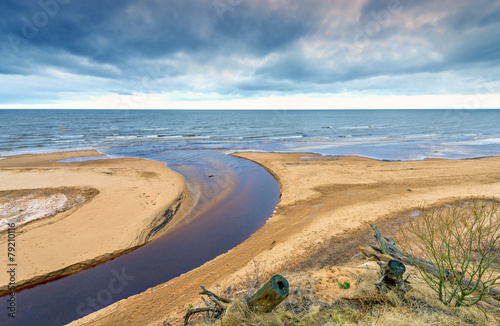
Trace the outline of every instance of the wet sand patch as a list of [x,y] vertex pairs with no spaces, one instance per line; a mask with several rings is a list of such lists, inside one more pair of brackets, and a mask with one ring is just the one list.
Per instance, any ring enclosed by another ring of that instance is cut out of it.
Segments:
[[81,205],[95,197],[100,192],[96,189],[90,188],[79,188],[62,187],[58,188],[27,189],[0,191],[0,231],[5,231],[12,222],[18,228],[28,223],[44,218],[48,218],[73,208]]

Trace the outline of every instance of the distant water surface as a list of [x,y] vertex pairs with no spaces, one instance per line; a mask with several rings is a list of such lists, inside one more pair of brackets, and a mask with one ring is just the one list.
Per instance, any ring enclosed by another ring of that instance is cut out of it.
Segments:
[[226,152],[251,150],[258,151],[309,152],[327,155],[359,155],[378,159],[401,160],[432,158],[464,158],[500,155],[500,110],[289,110],[252,111],[158,110],[0,110],[0,156],[77,149],[97,148],[107,152],[131,146],[148,151],[187,149]]

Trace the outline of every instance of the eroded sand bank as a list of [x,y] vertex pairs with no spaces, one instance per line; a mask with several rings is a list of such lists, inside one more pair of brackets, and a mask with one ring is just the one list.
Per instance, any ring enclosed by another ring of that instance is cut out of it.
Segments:
[[435,160],[400,162],[385,162],[359,157],[324,157],[308,154],[240,153],[236,156],[253,160],[268,169],[278,180],[282,188],[282,198],[277,211],[262,228],[239,246],[196,269],[177,278],[137,295],[121,301],[75,322],[70,325],[161,325],[166,320],[174,324],[178,323],[190,304],[201,304],[198,293],[200,283],[211,289],[223,289],[240,281],[255,260],[266,262],[267,269],[277,272],[296,261],[297,257],[311,255],[311,245],[320,244],[334,237],[341,239],[372,222],[382,222],[408,212],[423,202],[432,205],[472,196],[495,197],[500,193],[500,157],[466,160]]
[[[5,200],[0,202],[4,213],[28,223],[16,223],[16,244],[17,286],[35,283],[61,275],[74,272],[132,250],[166,231],[167,227],[159,228],[163,221],[166,210],[170,208],[179,212],[189,209],[190,200],[183,177],[167,168],[164,163],[150,160],[131,158],[105,159],[66,163],[58,163],[65,158],[92,157],[103,155],[96,151],[80,151],[46,154],[12,156],[0,161],[0,194]],[[8,281],[8,273],[2,273],[0,280],[0,290],[5,292]],[[0,238],[0,247],[7,248],[7,236],[4,231]],[[16,209],[16,199],[24,199],[25,205]],[[2,255],[2,263],[5,267],[7,257]]]

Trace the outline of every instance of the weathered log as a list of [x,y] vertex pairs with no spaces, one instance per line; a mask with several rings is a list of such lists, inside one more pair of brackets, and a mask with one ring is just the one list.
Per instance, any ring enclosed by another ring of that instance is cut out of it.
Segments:
[[184,321],[184,325],[188,325],[189,319],[191,316],[197,313],[208,312],[220,313],[219,309],[217,307],[211,306],[206,306],[208,307],[190,308],[188,311],[185,316]]
[[384,284],[386,289],[396,289],[400,298],[403,299],[406,293],[410,289],[408,280],[409,274],[407,274],[403,279],[403,274],[405,273],[406,269],[405,265],[391,256],[382,252],[379,248],[373,246],[367,247],[363,247],[357,246],[360,251],[368,258],[372,258],[379,264],[380,268],[379,272],[381,276],[380,280],[374,286],[380,291],[384,291]]
[[405,294],[407,293],[409,289],[407,285],[409,282],[407,281],[409,274],[404,278],[402,277],[406,270],[404,264],[397,260],[390,260],[386,262],[378,261],[380,268],[381,279],[375,285],[376,289],[382,290],[384,284],[388,289],[396,289],[400,298],[404,299]]
[[357,246],[358,249],[368,258],[374,258],[376,262],[377,261],[387,262],[393,259],[393,257],[387,254],[384,254],[379,251],[376,250],[372,247],[363,247]]
[[205,312],[212,313],[216,316],[220,316],[226,310],[230,300],[219,296],[212,292],[207,290],[203,285],[201,285],[202,291],[199,295],[206,295],[213,303],[208,302],[204,297],[201,297],[204,302],[207,306],[203,307],[194,308],[190,308],[186,314],[184,321],[184,325],[187,325],[191,316],[195,314]]
[[380,247],[370,246],[374,249],[379,251],[384,254],[387,254],[396,259],[402,262],[415,266],[420,266],[428,272],[437,274],[437,270],[435,266],[429,261],[406,253],[395,246],[394,240],[390,238],[383,238],[378,230],[376,226],[371,225],[371,226],[375,232],[374,236]]
[[218,306],[223,310],[225,310],[230,302],[230,300],[221,297],[212,292],[207,290],[202,284],[201,287],[203,291],[198,294],[202,295],[206,295]]
[[406,270],[404,264],[396,260],[391,260],[389,261],[380,265],[383,270],[387,272],[387,274],[396,277],[401,277],[404,273]]
[[[265,313],[270,312],[280,304],[289,294],[289,285],[287,280],[281,275],[274,275],[271,279],[258,290],[248,301],[249,309],[256,312],[261,312]],[[206,295],[213,303],[208,302],[203,296],[202,299],[207,306],[206,307],[192,308],[189,309],[185,316],[184,325],[187,325],[191,316],[195,314],[205,312],[212,313],[217,317],[221,316],[231,302],[229,299],[221,297],[214,293],[208,290],[201,284],[202,291],[199,295]],[[230,292],[230,288],[228,288],[228,296]]]
[[[376,226],[370,225],[376,234],[374,236],[379,246],[378,247],[370,245],[371,248],[383,254],[388,254],[394,258],[404,263],[424,269],[428,273],[438,276],[438,271],[432,262],[409,254],[399,249],[395,244],[394,240],[390,238],[383,238],[378,230]],[[478,289],[482,289],[483,285],[464,277],[462,280],[462,284],[468,286],[468,288],[473,288],[477,286]],[[488,292],[495,300],[500,300],[500,290],[495,288],[490,288]],[[447,270],[444,270],[446,276],[451,276],[451,272]]]
[[284,299],[288,297],[289,293],[289,285],[287,280],[282,276],[276,274],[266,283],[248,300],[248,304],[249,308],[253,311],[266,313],[270,312],[280,304]]

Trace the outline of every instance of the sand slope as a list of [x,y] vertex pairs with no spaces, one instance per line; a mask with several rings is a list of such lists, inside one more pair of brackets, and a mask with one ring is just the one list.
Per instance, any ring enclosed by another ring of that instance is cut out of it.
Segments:
[[[86,201],[53,216],[34,220],[16,228],[16,261],[18,268],[17,281],[18,285],[41,281],[47,278],[76,271],[88,266],[111,258],[145,243],[159,234],[149,235],[149,231],[160,223],[162,214],[171,206],[177,207],[182,201],[186,202],[186,186],[182,176],[168,169],[164,163],[144,159],[126,158],[98,160],[68,163],[57,163],[60,159],[102,155],[95,151],[82,151],[47,154],[12,156],[0,161],[0,194],[14,196],[18,193],[24,195],[31,193],[41,197],[43,193],[50,193],[52,200],[78,191],[88,195]],[[3,291],[8,282],[6,273],[1,273],[0,284]],[[7,247],[5,233],[0,236],[0,247]],[[3,254],[0,262],[6,267],[6,258]]]
[[310,248],[335,236],[339,239],[346,237],[357,228],[371,222],[389,219],[417,206],[423,201],[430,205],[470,196],[497,196],[500,192],[500,157],[469,160],[436,160],[401,162],[385,162],[359,157],[324,157],[307,154],[240,153],[235,155],[252,160],[262,165],[277,177],[282,187],[282,197],[276,213],[264,226],[241,245],[194,270],[164,284],[159,285],[140,294],[121,301],[75,322],[70,325],[160,325],[166,320],[174,324],[178,323],[190,304],[203,305],[199,298],[199,285],[203,283],[207,288],[221,290],[238,282],[250,268],[254,260],[264,262],[268,270],[278,272],[302,256],[311,255]]

